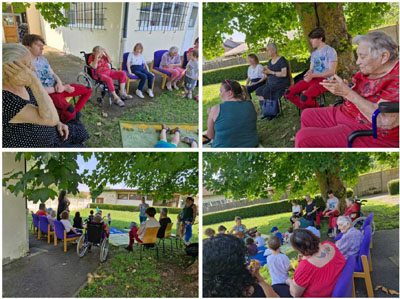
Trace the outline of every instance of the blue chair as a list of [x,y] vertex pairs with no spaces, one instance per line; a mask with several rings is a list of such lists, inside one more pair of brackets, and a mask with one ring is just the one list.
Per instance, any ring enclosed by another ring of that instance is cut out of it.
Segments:
[[32,221],[33,233],[34,235],[37,231],[38,233],[39,227],[39,216],[33,213],[32,214]]
[[364,237],[360,247],[360,251],[356,259],[356,263],[354,271],[353,278],[360,278],[364,279],[366,286],[368,297],[374,297],[372,282],[371,276],[372,268],[370,249],[370,245],[372,237],[372,233],[371,226],[366,226],[364,230]]
[[162,82],[161,89],[164,89],[166,84],[167,79],[172,75],[171,73],[161,68],[160,67],[161,60],[164,53],[168,52],[168,50],[159,50],[155,52],[154,53],[154,58],[150,66],[150,70],[152,73],[160,75],[162,78]]
[[52,235],[54,239],[54,229],[52,229],[49,222],[47,217],[45,216],[39,216],[39,224],[38,239],[41,239],[42,234],[46,235],[47,236],[48,244],[50,244],[50,240]]
[[355,297],[355,293],[353,275],[356,263],[356,257],[354,256],[349,256],[343,269],[337,281],[335,286],[331,297],[338,298],[351,297]]

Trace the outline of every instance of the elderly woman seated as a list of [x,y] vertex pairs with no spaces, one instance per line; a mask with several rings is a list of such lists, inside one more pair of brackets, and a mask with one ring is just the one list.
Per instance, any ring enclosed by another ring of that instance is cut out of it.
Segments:
[[24,147],[28,148],[37,147],[45,148],[54,147],[70,147],[81,146],[88,136],[86,131],[80,131],[61,122],[53,102],[34,72],[31,54],[27,48],[22,45],[10,43],[11,44],[3,44],[3,51],[2,56],[3,60],[3,88],[2,92],[3,102],[3,147]]
[[[105,49],[100,46],[93,47],[92,54],[89,56],[88,61],[89,65],[95,70],[94,77],[106,83],[109,91],[110,91],[113,97],[115,104],[121,107],[125,106],[125,104],[122,100],[134,98],[130,95],[128,95],[125,88],[127,79],[126,73],[124,71],[120,71],[114,70],[110,68],[111,59]],[[120,92],[119,97],[116,92],[113,80],[118,80],[120,85]]]
[[299,252],[300,262],[294,273],[293,279],[288,278],[286,282],[290,288],[290,292],[293,297],[331,297],[335,285],[345,265],[345,258],[334,244],[328,241],[320,243],[320,239],[313,233],[306,229],[296,229],[291,236],[290,241],[293,248]]
[[[321,84],[332,93],[344,98],[344,104],[340,106],[315,109],[311,108],[304,111],[301,118],[301,129],[296,133],[295,143],[296,147],[329,147],[340,148],[347,147],[347,136],[355,130],[371,130],[371,117],[380,102],[399,102],[399,76],[398,45],[386,34],[378,31],[355,37],[354,43],[358,45],[357,52],[357,61],[360,71],[354,75],[352,88],[342,79],[336,75],[330,80],[324,80]],[[387,114],[383,113],[378,117],[378,139],[367,136],[358,138],[353,142],[353,147],[398,147],[399,139],[399,113],[393,113]]]
[[359,230],[352,226],[352,222],[350,217],[346,216],[339,216],[337,220],[337,224],[339,229],[343,234],[340,240],[336,241],[336,246],[344,256],[346,259],[352,255],[357,255],[360,249],[363,237],[362,233]]
[[182,68],[182,64],[178,51],[180,50],[176,47],[174,46],[170,48],[168,52],[164,53],[161,59],[160,66],[163,69],[171,73],[171,75],[168,79],[166,86],[169,91],[172,91],[172,87],[177,90],[180,88],[177,86],[177,82],[183,77],[185,73],[185,69]]

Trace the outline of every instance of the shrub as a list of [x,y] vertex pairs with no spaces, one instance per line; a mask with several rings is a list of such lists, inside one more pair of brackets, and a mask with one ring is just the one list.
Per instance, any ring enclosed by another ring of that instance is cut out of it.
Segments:
[[[203,225],[209,225],[222,222],[235,220],[234,219],[235,216],[239,216],[242,218],[251,218],[277,214],[282,213],[291,212],[291,201],[296,200],[304,209],[306,202],[302,199],[299,200],[295,199],[290,200],[285,200],[254,205],[252,206],[238,208],[226,210],[224,211],[211,213],[203,215]],[[325,202],[321,196],[318,195],[314,197],[314,201],[317,207],[325,207]]]
[[[106,204],[90,203],[89,208],[94,209],[98,207],[99,209],[110,210],[127,211],[132,212],[136,212],[140,211],[138,206],[128,205],[107,204]],[[178,208],[168,207],[168,212],[173,214],[177,214],[183,209]],[[154,206],[154,208],[156,208],[157,213],[160,213],[160,210],[166,207],[160,207]]]
[[388,191],[390,195],[394,195],[399,194],[399,179],[394,179],[396,180],[392,180],[387,183],[388,189]]
[[346,198],[352,198],[354,194],[354,192],[352,188],[346,188]]
[[[212,70],[203,72],[203,85],[215,84],[220,83],[224,80],[228,79],[232,80],[236,80],[238,81],[247,79],[247,73],[248,65],[246,64],[241,65]],[[290,63],[292,73],[296,73],[304,71],[308,68],[308,62],[299,62],[293,59]],[[267,65],[265,61],[260,63],[263,65]]]

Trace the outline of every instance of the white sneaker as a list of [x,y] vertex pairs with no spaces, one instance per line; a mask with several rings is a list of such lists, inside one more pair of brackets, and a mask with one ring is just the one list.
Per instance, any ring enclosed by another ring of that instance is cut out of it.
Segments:
[[148,96],[149,95],[152,99],[154,97],[154,93],[153,93],[152,89],[147,89]]
[[143,99],[144,97],[143,92],[142,94],[142,90],[141,92],[138,88],[136,91],[136,95],[141,98]]
[[193,99],[192,93],[188,93],[187,96],[188,99]]
[[167,82],[166,85],[167,90],[172,91],[171,82]]
[[176,84],[175,82],[173,85],[173,86],[175,90],[179,90],[179,88]]

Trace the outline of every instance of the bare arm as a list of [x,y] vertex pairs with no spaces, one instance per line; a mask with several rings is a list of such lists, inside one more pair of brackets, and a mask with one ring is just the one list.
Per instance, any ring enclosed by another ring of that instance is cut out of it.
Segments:
[[281,71],[277,72],[273,72],[271,73],[277,77],[286,77],[287,75],[287,68],[285,67],[286,68],[282,68]]
[[293,279],[289,278],[288,278],[286,282],[289,285],[290,293],[293,296],[291,297],[297,298],[302,296],[305,290],[306,289],[299,286],[295,283]]
[[322,73],[312,73],[312,77],[315,78],[325,78],[330,77],[334,75],[335,75],[337,65],[337,61],[335,61],[330,63],[330,66],[328,70]]
[[207,132],[206,134],[209,139],[213,139],[215,136],[215,132],[214,127],[215,121],[218,116],[220,108],[219,109],[219,105],[217,105],[210,108],[207,124]]

